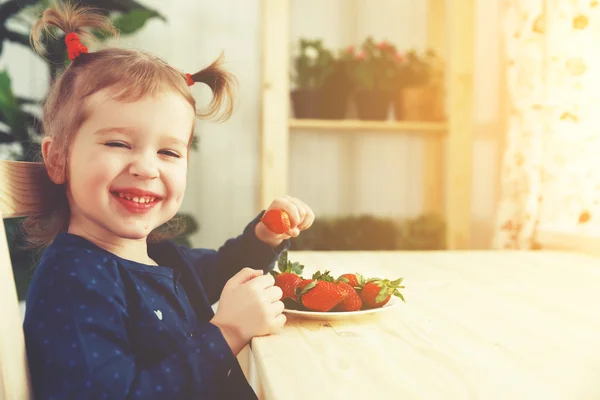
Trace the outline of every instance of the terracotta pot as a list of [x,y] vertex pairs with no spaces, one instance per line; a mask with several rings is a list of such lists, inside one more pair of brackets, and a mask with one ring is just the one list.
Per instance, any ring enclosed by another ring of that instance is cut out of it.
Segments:
[[388,117],[389,110],[392,100],[390,92],[373,90],[369,91],[363,90],[355,93],[354,100],[359,119],[364,120],[386,120]]
[[395,119],[407,121],[440,121],[444,119],[443,100],[442,92],[437,87],[429,86],[419,87],[405,88],[395,93],[393,98]]

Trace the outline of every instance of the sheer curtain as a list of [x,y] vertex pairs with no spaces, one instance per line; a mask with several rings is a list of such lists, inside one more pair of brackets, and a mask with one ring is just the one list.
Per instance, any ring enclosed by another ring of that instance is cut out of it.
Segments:
[[502,173],[501,199],[499,205],[494,244],[495,248],[528,249],[537,247],[536,233],[543,231],[589,236],[600,236],[600,155],[600,6],[597,1],[553,0],[505,0],[502,18],[507,66],[508,102],[508,130]]

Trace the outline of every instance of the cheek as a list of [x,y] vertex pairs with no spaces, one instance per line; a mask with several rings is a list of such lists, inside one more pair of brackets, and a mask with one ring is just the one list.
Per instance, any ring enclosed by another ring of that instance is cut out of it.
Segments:
[[92,193],[97,194],[99,190],[103,190],[107,187],[114,175],[112,166],[116,164],[107,161],[109,160],[105,157],[103,157],[97,152],[79,152],[73,151],[69,161],[69,183],[72,194],[82,193],[80,194],[87,197]]
[[169,174],[168,184],[170,193],[177,202],[177,203],[181,203],[183,199],[186,187],[187,181],[187,165],[182,167],[174,168]]

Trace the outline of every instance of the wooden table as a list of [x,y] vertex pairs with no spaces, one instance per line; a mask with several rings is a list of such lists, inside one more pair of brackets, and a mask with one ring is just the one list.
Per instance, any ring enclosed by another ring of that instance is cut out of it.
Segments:
[[392,278],[405,277],[405,302],[383,313],[347,321],[310,321],[289,317],[286,326],[278,334],[254,339],[251,346],[262,398],[269,400],[322,399],[537,399],[577,400],[600,399],[600,258],[573,253],[537,252],[291,252],[288,258],[305,264],[306,276],[318,269],[330,269],[336,276],[345,272],[359,272],[366,275]]

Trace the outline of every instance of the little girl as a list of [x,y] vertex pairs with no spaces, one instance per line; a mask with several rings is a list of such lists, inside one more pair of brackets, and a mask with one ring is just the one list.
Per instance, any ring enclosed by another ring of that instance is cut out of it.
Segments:
[[[44,107],[42,154],[48,175],[57,189],[46,214],[27,221],[24,226],[32,245],[46,247],[28,292],[24,331],[35,400],[102,399],[256,399],[235,357],[254,336],[272,334],[284,325],[282,293],[268,272],[291,239],[312,225],[315,216],[307,205],[289,196],[274,200],[269,207],[286,210],[292,226],[286,234],[272,233],[261,221],[264,210],[246,226],[242,234],[225,242],[218,250],[188,249],[168,240],[164,230],[181,206],[186,184],[187,166],[195,116],[227,118],[231,112],[231,103],[221,112],[223,102],[230,102],[232,77],[221,68],[219,60],[196,74],[184,74],[158,59],[145,53],[111,48],[90,53],[81,40],[87,29],[114,30],[106,18],[85,9],[61,4],[46,10],[31,32],[35,50],[41,50],[40,38],[56,28],[64,32],[66,47],[71,63],[53,85]],[[189,87],[198,81],[207,84],[214,93],[208,112],[198,113]],[[218,310],[215,316],[210,305],[219,300]]]

